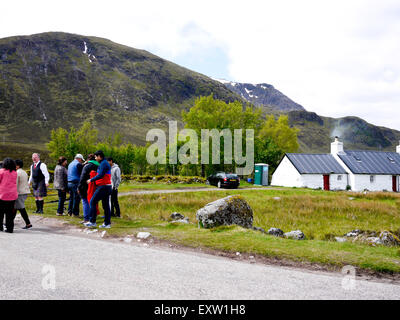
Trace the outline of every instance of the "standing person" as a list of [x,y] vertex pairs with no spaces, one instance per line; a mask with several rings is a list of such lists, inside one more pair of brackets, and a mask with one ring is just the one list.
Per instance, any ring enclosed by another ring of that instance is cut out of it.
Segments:
[[68,188],[68,172],[66,168],[67,164],[67,160],[64,156],[60,156],[59,159],[54,171],[54,188],[59,191],[58,192],[59,201],[58,202],[57,216],[62,216],[64,213],[64,204],[66,199],[66,195]]
[[111,202],[111,216],[114,217],[120,217],[120,209],[118,199],[118,188],[121,182],[121,171],[118,165],[119,164],[114,163],[113,158],[108,156],[107,160],[109,163],[111,167],[111,181],[112,185]]
[[6,158],[3,162],[3,167],[0,171],[0,231],[3,231],[3,224],[4,214],[6,217],[6,232],[13,233],[14,225],[15,212],[14,207],[15,201],[18,197],[17,184],[17,175],[15,162],[10,158]]
[[84,164],[80,179],[79,186],[78,184],[78,189],[80,196],[82,199],[83,213],[83,217],[84,219],[82,223],[86,223],[90,221],[90,208],[88,196],[88,187],[87,180],[91,178],[91,172],[96,172],[99,165],[100,165],[95,159],[95,158],[94,154],[89,154],[87,158],[87,162],[88,163]]
[[78,193],[78,187],[83,166],[82,164],[85,160],[81,154],[77,154],[74,160],[69,164],[68,169],[68,187],[70,196],[68,208],[68,213],[70,216],[79,217],[80,197]]
[[49,185],[49,179],[50,177],[47,168],[46,164],[40,161],[40,156],[37,152],[32,155],[33,164],[31,165],[30,172],[29,185],[32,184],[33,192],[36,201],[36,205],[37,209],[34,213],[43,214],[44,200],[43,198],[47,196],[47,188]]
[[18,159],[15,161],[17,172],[17,184],[18,198],[15,203],[14,207],[15,211],[19,211],[26,225],[21,229],[28,229],[32,227],[28,214],[25,207],[25,202],[30,191],[28,180],[28,175],[23,169],[23,161]]
[[90,222],[84,224],[88,227],[96,227],[96,217],[97,219],[96,205],[101,199],[105,215],[103,225],[100,226],[100,228],[111,228],[111,217],[109,203],[109,197],[111,193],[112,189],[111,182],[111,166],[105,158],[103,151],[99,150],[94,154],[95,158],[100,164],[97,170],[97,175],[91,179],[87,180],[87,184],[92,182],[96,182],[97,187],[95,192],[93,196],[90,201]]

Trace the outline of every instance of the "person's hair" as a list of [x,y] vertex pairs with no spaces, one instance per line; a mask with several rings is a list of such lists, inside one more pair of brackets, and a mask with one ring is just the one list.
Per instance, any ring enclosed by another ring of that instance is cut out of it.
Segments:
[[38,155],[37,156],[40,160],[40,154],[38,153],[33,153],[32,156],[34,155]]
[[102,150],[99,150],[94,153],[95,156],[100,156],[103,160],[105,158],[104,154]]
[[16,171],[16,167],[15,162],[13,159],[9,158],[5,158],[3,161],[3,168],[10,171],[10,172],[15,171]]
[[114,162],[112,157],[108,157],[107,160],[108,161]]
[[3,168],[3,161],[0,161],[0,169]]
[[58,160],[58,165],[61,165],[65,162],[64,161],[68,160],[63,156],[60,156]]
[[23,161],[19,159],[16,159],[15,162],[16,166],[20,166],[18,167],[23,168]]
[[94,160],[95,160],[95,155],[93,154],[89,154],[87,157],[87,161]]

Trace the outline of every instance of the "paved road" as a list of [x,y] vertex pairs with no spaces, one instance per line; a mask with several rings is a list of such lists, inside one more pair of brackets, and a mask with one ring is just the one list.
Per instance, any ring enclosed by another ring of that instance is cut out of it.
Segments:
[[1,265],[0,280],[0,299],[232,299],[400,299],[400,285],[357,280],[353,290],[346,290],[342,288],[343,277],[339,274],[315,272],[243,262],[204,254],[152,247],[137,242],[128,244],[97,238],[90,238],[75,234],[55,233],[51,227],[39,226],[36,222],[36,228],[27,231],[19,230],[13,234],[0,233],[0,261]]

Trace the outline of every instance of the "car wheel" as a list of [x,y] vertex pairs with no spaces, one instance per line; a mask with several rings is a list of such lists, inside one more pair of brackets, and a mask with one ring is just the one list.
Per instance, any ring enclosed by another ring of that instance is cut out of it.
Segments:
[[221,188],[221,181],[218,181],[217,187],[220,188]]

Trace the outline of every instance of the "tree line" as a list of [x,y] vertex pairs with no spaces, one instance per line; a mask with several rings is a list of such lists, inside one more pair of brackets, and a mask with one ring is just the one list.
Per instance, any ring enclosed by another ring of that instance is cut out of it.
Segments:
[[[227,129],[234,131],[234,129],[254,129],[254,163],[264,162],[270,165],[270,173],[274,170],[280,160],[286,152],[296,152],[298,148],[297,134],[298,129],[290,127],[287,116],[283,115],[276,119],[273,115],[263,116],[261,109],[248,104],[244,106],[238,101],[227,103],[210,96],[197,98],[194,104],[190,110],[182,112],[182,119],[186,128],[195,130],[200,138],[202,129],[216,129],[220,131]],[[76,154],[80,153],[85,156],[99,149],[103,150],[107,156],[111,156],[125,174],[181,175],[192,176],[206,176],[216,171],[234,171],[236,167],[235,159],[232,164],[224,164],[223,160],[224,154],[224,138],[220,136],[220,164],[169,164],[168,157],[173,146],[168,145],[166,150],[167,164],[159,164],[149,165],[145,156],[150,143],[145,146],[140,146],[129,143],[123,143],[123,137],[118,133],[109,136],[102,140],[99,139],[98,131],[87,120],[78,130],[72,127],[68,130],[61,128],[52,130],[50,141],[46,144],[52,159],[57,160],[60,155],[64,156],[71,162]],[[178,141],[178,148],[186,142]],[[243,136],[243,146],[247,142]]]

